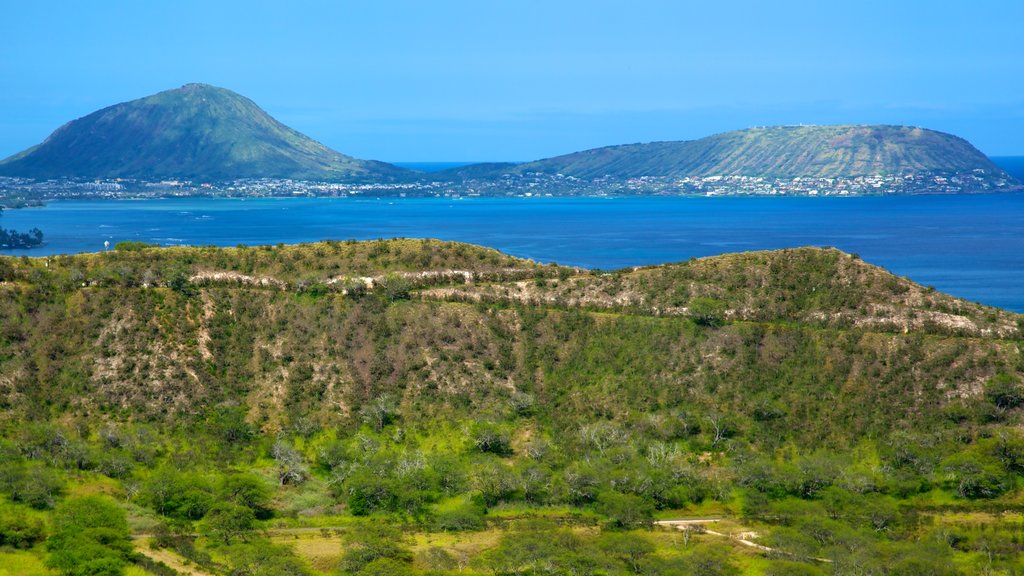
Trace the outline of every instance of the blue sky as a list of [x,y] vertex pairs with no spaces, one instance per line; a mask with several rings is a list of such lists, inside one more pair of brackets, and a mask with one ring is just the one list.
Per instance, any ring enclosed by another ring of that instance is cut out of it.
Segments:
[[750,1],[370,1],[242,2],[207,0],[22,2],[3,0],[0,22],[0,158],[37,143],[62,123],[108,105],[192,82],[207,82],[246,94],[280,120],[344,153],[389,161],[528,160],[607,144],[693,138],[747,126],[801,123],[879,123],[914,124],[959,134],[990,155],[1024,155],[1024,2],[1018,0]]

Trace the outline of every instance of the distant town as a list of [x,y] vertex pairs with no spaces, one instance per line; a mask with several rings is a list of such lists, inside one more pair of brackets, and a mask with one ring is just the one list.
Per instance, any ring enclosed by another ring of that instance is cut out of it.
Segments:
[[1020,189],[1013,180],[997,178],[977,168],[967,173],[884,175],[831,178],[813,177],[778,178],[743,176],[716,176],[605,178],[585,179],[560,174],[532,173],[503,175],[497,178],[451,180],[424,178],[416,181],[360,183],[344,183],[265,178],[210,182],[183,180],[146,181],[130,179],[63,179],[35,180],[26,178],[0,177],[0,205],[12,208],[63,199],[127,199],[181,197],[469,197],[617,196],[622,195],[737,196],[845,196],[904,194],[948,194],[1009,191]]

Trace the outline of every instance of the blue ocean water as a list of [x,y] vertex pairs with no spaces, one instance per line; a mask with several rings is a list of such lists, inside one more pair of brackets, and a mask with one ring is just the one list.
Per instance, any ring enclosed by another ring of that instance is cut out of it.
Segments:
[[992,161],[1008,173],[1019,181],[1024,182],[1024,156],[1002,156],[1000,157],[991,157]]
[[475,162],[393,162],[393,164],[400,167],[423,172],[437,172],[473,164]]
[[37,226],[45,232],[46,244],[39,248],[5,253],[40,255],[102,250],[104,241],[136,240],[167,245],[218,245],[294,243],[330,239],[408,237],[427,237],[476,243],[539,261],[606,269],[673,261],[728,252],[804,246],[835,246],[925,285],[968,299],[1024,313],[1024,194],[831,198],[648,197],[496,198],[454,199],[435,198],[377,199],[366,198],[184,199],[52,202],[45,207],[5,211],[0,219],[1,226],[23,230]]

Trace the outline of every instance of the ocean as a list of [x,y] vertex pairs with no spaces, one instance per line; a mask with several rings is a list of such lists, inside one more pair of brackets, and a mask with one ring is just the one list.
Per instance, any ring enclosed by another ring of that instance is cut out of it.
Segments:
[[183,199],[80,201],[55,201],[44,207],[4,211],[0,226],[22,230],[38,227],[45,233],[45,246],[29,250],[6,250],[6,254],[48,255],[102,250],[105,241],[137,240],[165,245],[248,245],[307,242],[328,239],[366,239],[400,237],[427,237],[476,243],[533,260],[605,269],[670,262],[729,252],[804,246],[834,246],[925,285],[967,299],[1024,313],[1024,194],[829,198],[698,197],[444,198],[377,198]]

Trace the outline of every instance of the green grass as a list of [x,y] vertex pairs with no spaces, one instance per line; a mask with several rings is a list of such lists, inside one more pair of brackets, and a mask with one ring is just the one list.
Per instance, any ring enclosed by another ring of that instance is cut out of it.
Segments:
[[48,569],[44,563],[45,554],[41,549],[29,550],[13,550],[0,548],[0,576],[54,576],[56,573]]

